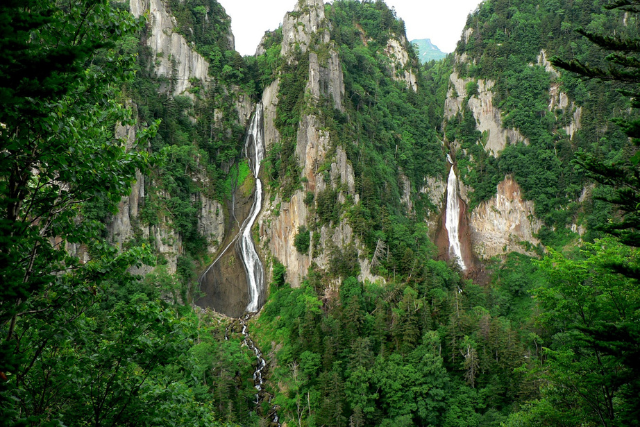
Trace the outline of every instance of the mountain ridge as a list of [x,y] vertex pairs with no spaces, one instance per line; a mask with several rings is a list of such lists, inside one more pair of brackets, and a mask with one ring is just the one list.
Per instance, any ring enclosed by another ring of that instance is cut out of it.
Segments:
[[418,56],[420,60],[423,64],[432,60],[436,60],[437,61],[445,58],[448,53],[442,52],[437,46],[433,44],[429,38],[424,39],[417,39],[411,40],[411,44],[417,47],[418,51]]

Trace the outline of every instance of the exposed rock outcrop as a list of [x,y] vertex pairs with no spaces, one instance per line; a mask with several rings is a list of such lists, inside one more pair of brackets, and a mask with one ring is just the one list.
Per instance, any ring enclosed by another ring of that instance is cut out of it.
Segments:
[[287,267],[287,281],[296,288],[300,285],[302,277],[306,274],[311,262],[311,257],[307,254],[300,254],[293,243],[301,225],[308,226],[308,209],[304,202],[305,193],[299,190],[291,198],[289,202],[283,202],[279,195],[274,200],[266,204],[262,214],[258,220],[260,240],[263,246],[263,251],[270,253],[280,262]]
[[283,40],[281,50],[281,56],[288,57],[298,47],[303,53],[307,51],[311,42],[313,35],[320,30],[322,30],[321,39],[321,43],[329,43],[330,35],[328,29],[321,28],[325,17],[323,0],[299,0],[296,5],[293,12],[286,14],[283,20],[282,30],[283,32]]
[[410,59],[406,48],[407,42],[405,37],[402,36],[397,38],[393,37],[388,40],[387,45],[384,50],[386,55],[390,60],[390,70],[394,80],[404,82],[409,90],[417,91],[417,78],[410,66]]
[[521,189],[511,176],[507,176],[503,181],[498,184],[496,196],[476,207],[471,214],[470,223],[471,238],[474,251],[480,258],[485,259],[495,256],[504,255],[509,252],[513,251],[526,254],[532,254],[519,242],[528,242],[536,246],[541,242],[533,236],[541,229],[542,222],[535,217],[533,201],[523,201],[521,193]]
[[174,82],[173,95],[183,94],[193,97],[187,90],[192,86],[190,79],[195,78],[207,84],[210,80],[208,73],[209,63],[193,49],[185,38],[177,32],[177,24],[175,18],[168,12],[163,0],[130,0],[130,11],[136,18],[148,12],[150,33],[147,39],[147,44],[151,49],[154,55],[153,61],[155,65],[154,69],[157,76],[165,77],[169,80],[162,89],[169,90],[172,81]]
[[[494,156],[498,156],[500,152],[510,143],[513,144],[519,141],[528,142],[520,133],[517,129],[504,129],[502,123],[501,112],[493,103],[493,96],[492,89],[496,83],[491,80],[483,80],[477,80],[478,92],[468,99],[468,106],[472,113],[477,123],[477,130],[488,133],[486,143],[484,147],[486,151]],[[451,86],[447,95],[445,103],[445,118],[450,119],[463,110],[464,99],[468,96],[466,86],[474,79],[461,78],[457,72],[453,72],[450,77]]]
[[232,87],[232,91],[234,92],[235,96],[235,107],[238,114],[238,120],[240,125],[245,126],[248,124],[254,109],[254,105],[249,96],[241,92],[241,89],[238,87]]
[[429,231],[430,237],[435,238],[436,233],[438,226],[438,215],[445,202],[445,196],[447,187],[447,183],[442,178],[426,177],[424,186],[420,189],[420,193],[426,195],[434,208],[430,212],[426,221]]
[[276,112],[278,101],[279,79],[277,79],[265,88],[262,95],[263,113],[265,147],[267,152],[273,144],[280,141],[280,135],[275,125]]
[[[317,176],[318,169],[325,160],[330,144],[328,132],[319,129],[320,125],[316,116],[310,116],[306,115],[302,117],[298,130],[296,149],[296,153],[303,176],[307,178],[308,182],[308,189],[316,192],[318,183]],[[322,181],[318,190],[322,191],[325,187]]]
[[325,65],[319,64],[318,55],[314,52],[310,52],[309,57],[309,68],[310,72],[307,90],[312,96],[315,101],[319,100],[321,96],[333,98],[334,108],[344,112],[342,102],[345,92],[344,78],[340,61],[338,54],[335,50],[331,49]]
[[407,209],[408,214],[409,213],[413,212],[413,203],[411,195],[411,184],[408,178],[404,173],[400,172],[399,176],[400,180],[400,188],[402,193],[401,198],[402,203],[404,204]]
[[219,248],[221,241],[224,237],[225,231],[224,208],[220,202],[216,200],[211,200],[202,194],[198,194],[201,207],[198,216],[198,233],[207,239],[207,253],[214,254]]
[[[560,85],[557,81],[553,81],[549,89],[550,101],[548,109],[552,112],[558,109],[562,110],[565,114],[567,113],[571,115],[571,119],[568,125],[562,127],[572,140],[577,131],[581,129],[582,108],[570,100],[568,95],[560,90]],[[542,49],[538,57],[538,65],[544,67],[546,71],[550,74],[553,80],[555,80],[560,77],[560,74],[548,60],[544,49]]]
[[546,52],[543,48],[537,58],[538,62],[538,66],[539,65],[545,68],[545,71],[549,73],[554,78],[556,78],[560,76],[559,72],[556,70],[547,58],[547,56]]
[[[318,117],[312,114],[303,114],[298,125],[296,145],[296,157],[305,181],[303,190],[296,191],[287,202],[278,195],[269,197],[258,220],[258,224],[262,252],[274,257],[287,267],[287,281],[294,287],[299,286],[312,262],[324,269],[329,267],[331,254],[335,247],[342,248],[354,244],[360,259],[361,279],[375,280],[362,248],[346,220],[342,219],[336,224],[322,226],[311,239],[318,243],[311,246],[308,254],[300,254],[294,244],[300,226],[310,227],[313,218],[312,205],[304,204],[310,192],[316,200],[319,193],[329,188],[340,188],[338,203],[345,203],[348,197],[356,204],[360,199],[355,190],[355,177],[353,168],[343,148],[339,146],[332,149],[329,132],[323,129],[323,125]],[[344,111],[343,102],[345,90],[343,73],[338,54],[330,43],[327,31],[322,41],[328,48],[322,58],[313,49],[309,53],[309,78],[305,89],[310,105],[316,105],[322,97],[332,99],[334,108]],[[319,30],[325,13],[319,9],[323,1],[309,0],[298,5],[295,11],[285,17],[283,52],[291,53],[291,43],[300,43],[304,51],[308,50],[312,32]],[[263,92],[265,144],[268,150],[280,137],[274,123],[276,114],[278,83],[277,79]],[[327,180],[320,169],[324,165],[328,173]]]
[[[118,206],[118,213],[111,218],[107,225],[108,240],[120,250],[124,249],[128,242],[136,238],[148,239],[151,237],[154,242],[156,253],[165,259],[167,263],[167,272],[173,275],[176,271],[178,256],[182,254],[183,248],[181,236],[174,229],[171,219],[166,216],[160,218],[157,225],[147,225],[142,223],[139,218],[140,212],[145,196],[145,184],[154,185],[146,177],[137,171],[136,180],[132,185],[130,195],[123,197]],[[201,207],[198,217],[198,229],[202,236],[206,238],[208,253],[216,253],[219,243],[224,237],[224,212],[221,204],[200,194],[198,196]],[[131,148],[135,140],[136,132],[135,126],[116,126],[116,137],[126,140],[127,147]],[[133,268],[132,272],[136,274],[145,274],[153,268],[147,266]],[[169,198],[169,195],[163,192],[158,192],[159,197]],[[203,182],[202,176],[198,178]]]
[[320,231],[320,248],[310,248],[309,254],[300,254],[295,247],[294,241],[300,226],[308,226],[311,218],[310,207],[305,204],[306,191],[312,192],[315,197],[329,186],[335,186],[339,183],[345,183],[348,193],[355,197],[355,180],[352,165],[348,162],[345,151],[340,147],[336,150],[335,158],[330,167],[331,182],[325,183],[322,173],[318,173],[318,167],[324,163],[330,146],[329,133],[320,129],[320,124],[316,116],[304,115],[301,120],[298,130],[296,152],[303,176],[307,178],[305,191],[296,191],[288,202],[282,200],[279,195],[267,204],[259,220],[260,235],[264,250],[271,254],[287,267],[288,274],[287,279],[290,284],[295,287],[299,286],[313,260],[321,268],[326,268],[329,264],[330,241],[339,247],[353,241],[351,228],[342,221],[334,228],[325,225]]

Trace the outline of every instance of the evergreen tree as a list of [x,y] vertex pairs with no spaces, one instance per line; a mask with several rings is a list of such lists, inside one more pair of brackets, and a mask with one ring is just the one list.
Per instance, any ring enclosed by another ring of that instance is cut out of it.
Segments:
[[[619,118],[614,120],[635,145],[628,150],[628,157],[621,162],[607,162],[592,154],[578,153],[577,162],[594,180],[613,189],[612,194],[603,198],[618,207],[623,215],[621,220],[613,219],[604,227],[606,231],[620,238],[623,243],[636,247],[640,246],[640,153],[637,148],[640,144],[640,118]],[[554,56],[551,62],[556,66],[575,73],[585,78],[613,82],[620,85],[617,91],[631,98],[631,107],[640,109],[640,39],[636,36],[628,36],[617,34],[607,35],[580,29],[576,31],[587,38],[597,47],[611,52],[606,58],[606,64],[593,66],[578,59],[568,61]],[[609,10],[618,9],[637,14],[640,13],[640,0],[617,0],[604,7]],[[640,269],[632,265],[617,265],[616,268],[630,277],[640,277]]]

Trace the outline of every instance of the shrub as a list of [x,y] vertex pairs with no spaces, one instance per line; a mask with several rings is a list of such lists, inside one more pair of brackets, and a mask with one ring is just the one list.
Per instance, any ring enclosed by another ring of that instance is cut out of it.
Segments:
[[294,244],[298,252],[302,254],[307,254],[309,250],[310,245],[311,237],[310,231],[304,226],[300,226],[298,229],[298,233],[295,238]]

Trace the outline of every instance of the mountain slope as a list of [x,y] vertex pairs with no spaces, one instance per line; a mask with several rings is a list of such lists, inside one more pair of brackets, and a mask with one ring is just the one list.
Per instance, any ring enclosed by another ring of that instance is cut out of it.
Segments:
[[436,60],[437,61],[445,58],[447,54],[441,51],[437,46],[432,43],[430,39],[417,39],[411,41],[411,44],[417,46],[418,52],[418,56],[420,60],[423,64],[432,60]]

